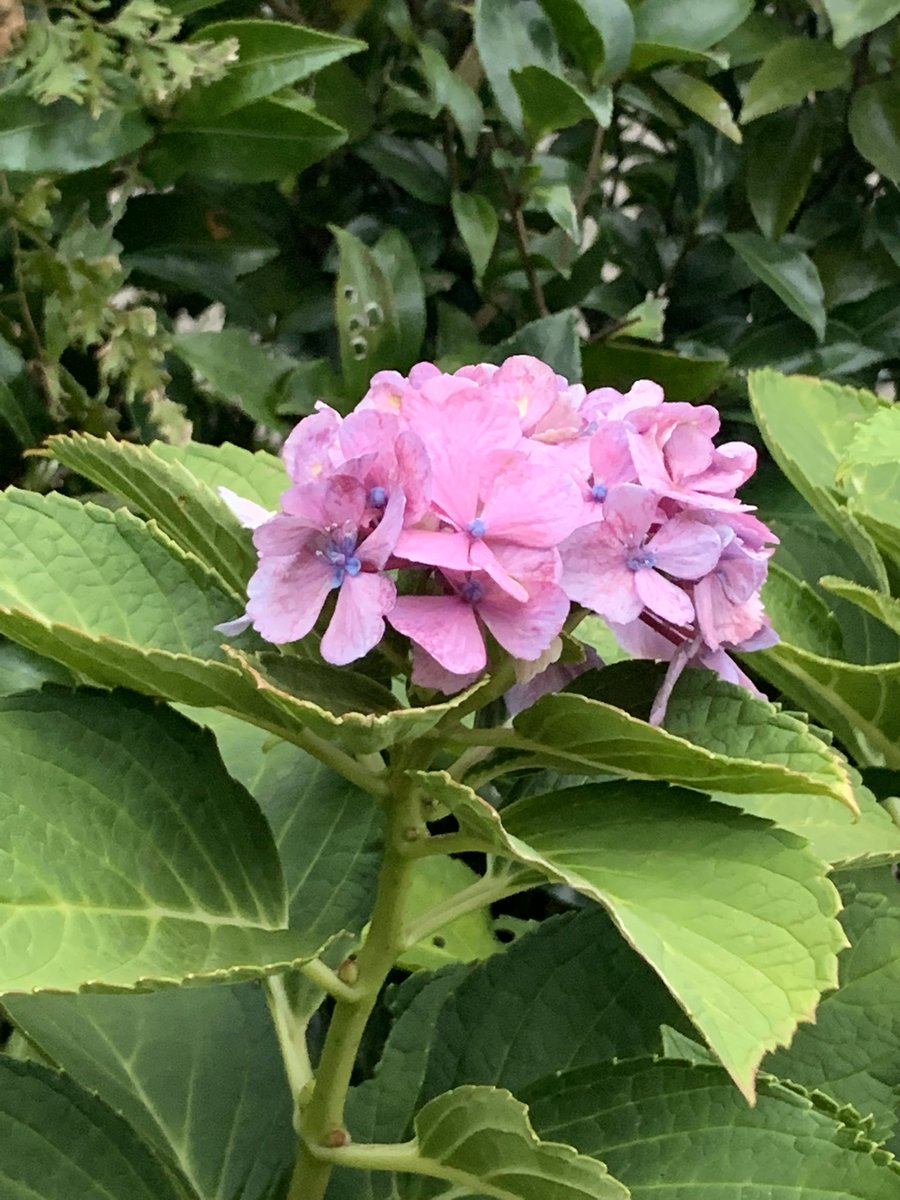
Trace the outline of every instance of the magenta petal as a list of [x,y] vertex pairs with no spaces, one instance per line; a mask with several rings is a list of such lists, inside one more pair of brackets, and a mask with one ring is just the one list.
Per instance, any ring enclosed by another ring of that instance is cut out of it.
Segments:
[[647,545],[647,549],[652,552],[659,569],[680,579],[692,580],[700,578],[714,568],[718,561],[722,550],[721,539],[713,527],[683,516],[676,516],[664,524]]
[[276,644],[288,643],[304,637],[312,628],[332,587],[332,570],[312,553],[308,552],[291,558],[279,557],[263,558],[257,570],[249,581],[247,613],[252,617],[254,627],[266,640]]
[[500,644],[514,657],[531,661],[540,657],[561,630],[569,611],[569,601],[562,589],[554,585],[548,585],[536,589],[523,604],[505,598],[482,602],[478,607],[478,614]]
[[391,626],[424,649],[445,669],[459,675],[465,675],[483,670],[487,661],[483,638],[471,606],[458,596],[400,596],[388,617]]
[[321,654],[326,661],[336,665],[344,665],[362,657],[377,645],[384,633],[384,617],[393,605],[397,591],[392,580],[383,574],[361,573],[354,577],[345,576],[341,585],[334,613],[321,642]]
[[[694,607],[688,595],[674,584],[652,569],[641,569],[634,573],[636,593],[647,608],[664,619],[680,626],[690,625],[694,617]],[[611,618],[617,621],[621,618]]]

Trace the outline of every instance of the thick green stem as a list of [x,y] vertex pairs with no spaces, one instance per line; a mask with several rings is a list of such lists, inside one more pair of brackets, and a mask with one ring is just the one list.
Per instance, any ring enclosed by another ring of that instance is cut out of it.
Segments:
[[404,910],[414,862],[403,850],[410,837],[425,831],[415,790],[398,768],[396,792],[387,800],[388,834],[369,931],[356,963],[358,975],[351,998],[337,998],[310,1099],[301,1116],[301,1137],[298,1157],[287,1200],[323,1200],[333,1166],[316,1153],[339,1146],[349,1139],[344,1126],[344,1110],[354,1065],[365,1028],[387,975],[404,949]]

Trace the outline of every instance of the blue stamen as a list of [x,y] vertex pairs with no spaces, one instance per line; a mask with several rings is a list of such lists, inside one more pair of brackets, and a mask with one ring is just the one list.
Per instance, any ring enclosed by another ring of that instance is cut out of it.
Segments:
[[387,494],[386,489],[380,486],[375,486],[370,489],[368,496],[368,502],[371,507],[378,509],[384,508],[387,501]]
[[631,554],[626,560],[626,567],[633,572],[643,569],[653,568],[656,562],[655,555],[650,550],[639,550]]
[[487,528],[485,522],[480,518],[476,518],[468,524],[467,529],[468,533],[474,538],[480,538],[484,537]]
[[608,492],[607,486],[600,482],[592,484],[591,493],[594,500],[600,502],[604,501],[606,499]]
[[362,568],[361,560],[353,553],[356,547],[357,535],[355,533],[340,535],[332,534],[321,551],[322,556],[332,566],[331,587],[335,588],[340,587],[346,575],[353,577],[359,574]]
[[483,596],[483,588],[481,584],[474,580],[469,580],[463,586],[461,590],[461,595],[464,600],[471,604],[475,604],[481,600]]

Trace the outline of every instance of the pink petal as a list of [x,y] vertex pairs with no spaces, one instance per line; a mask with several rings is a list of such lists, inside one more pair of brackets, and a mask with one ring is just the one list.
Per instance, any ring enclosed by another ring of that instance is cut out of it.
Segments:
[[[680,626],[687,626],[693,621],[694,607],[687,594],[670,581],[666,579],[655,570],[645,568],[634,572],[635,590],[645,606],[662,618]],[[614,621],[621,619],[613,616]]]
[[497,538],[531,547],[548,547],[557,545],[575,529],[581,516],[581,495],[573,480],[560,472],[531,463],[523,456],[520,460],[507,463],[492,480],[481,515],[486,527],[488,539]]
[[363,563],[381,569],[394,551],[402,527],[406,503],[404,492],[398,488],[391,492],[380,522],[358,548],[357,555]]
[[427,509],[431,494],[431,464],[421,439],[414,432],[404,431],[397,440],[395,446],[398,482],[406,496],[406,510],[404,519],[407,525],[415,524],[422,518]]
[[677,516],[666,522],[647,544],[647,549],[653,553],[658,568],[680,579],[695,580],[706,574],[716,566],[722,551],[721,538],[711,526],[684,516]]
[[655,493],[635,484],[625,482],[610,489],[604,503],[605,522],[608,528],[624,546],[634,546],[641,543],[655,518],[658,506],[658,499]]
[[447,695],[452,695],[467,687],[477,679],[480,672],[473,672],[462,676],[446,670],[421,647],[414,644],[411,682],[420,687],[438,690]]
[[485,542],[480,540],[473,540],[470,545],[469,552],[470,565],[483,571],[505,592],[518,601],[524,601],[528,596],[528,592],[504,567],[502,563]]
[[514,657],[531,661],[540,657],[561,630],[569,611],[569,600],[561,588],[551,584],[536,588],[525,602],[519,603],[508,598],[485,601],[477,605],[478,614],[500,644]]
[[540,360],[529,355],[517,355],[506,359],[492,380],[493,384],[502,384],[509,389],[518,410],[523,430],[531,431],[547,413],[558,398],[557,378],[552,369]]
[[261,555],[280,557],[291,557],[303,553],[318,536],[318,529],[299,519],[289,516],[278,514],[254,530],[253,539],[254,545]]
[[384,633],[384,617],[394,604],[396,589],[392,580],[383,574],[362,572],[354,577],[346,575],[341,584],[333,616],[322,639],[320,649],[325,660],[336,665],[344,665],[362,657],[377,645]]
[[760,598],[754,595],[742,603],[735,604],[729,599],[720,579],[714,573],[696,583],[694,590],[694,599],[699,627],[708,646],[714,651],[724,644],[737,645],[751,638],[764,626],[765,616]]
[[312,482],[328,474],[337,460],[338,438],[342,420],[337,411],[323,405],[319,410],[302,420],[287,438],[282,449],[282,454],[289,477],[297,484]]
[[258,569],[249,581],[247,613],[252,617],[254,627],[269,643],[282,644],[298,640],[310,632],[333,585],[331,568],[312,553],[308,552],[294,557],[270,557],[261,559]]
[[591,439],[589,444],[590,466],[595,482],[603,484],[607,489],[614,485],[627,482],[632,482],[637,478],[628,442],[628,432],[625,422],[605,422]]
[[334,527],[347,526],[358,527],[366,508],[366,488],[360,480],[348,474],[337,474],[317,482],[296,486],[284,493],[281,500],[283,512],[305,522],[312,528],[327,530]]
[[672,480],[684,480],[699,475],[711,465],[714,449],[711,437],[692,423],[685,423],[676,426],[672,431],[665,445],[664,455]]
[[245,612],[242,616],[223,622],[213,626],[214,630],[228,637],[232,637],[237,636],[249,628],[252,623],[252,618]]
[[634,573],[625,566],[621,547],[608,545],[609,534],[604,531],[604,525],[580,528],[561,548],[563,568],[560,583],[568,598],[610,619],[624,624],[635,619],[644,607],[634,590]]
[[466,675],[483,670],[487,662],[484,641],[471,605],[458,596],[400,596],[388,617],[390,624],[398,631],[423,648],[445,669],[459,675]]
[[466,571],[470,569],[469,551],[471,540],[468,534],[453,531],[437,532],[407,529],[401,532],[394,548],[395,555],[414,564],[437,566],[459,571]]

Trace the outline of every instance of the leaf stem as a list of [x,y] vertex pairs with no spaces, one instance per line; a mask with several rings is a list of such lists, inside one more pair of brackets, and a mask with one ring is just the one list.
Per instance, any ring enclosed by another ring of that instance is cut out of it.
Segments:
[[408,949],[458,918],[515,894],[530,886],[533,881],[529,881],[521,874],[487,874],[466,888],[429,909],[407,925],[405,933],[405,944]]
[[321,1157],[322,1151],[346,1144],[349,1138],[344,1126],[344,1110],[353,1070],[364,1031],[385,980],[405,946],[403,915],[414,863],[404,851],[411,831],[425,830],[420,804],[413,781],[404,778],[404,754],[400,754],[394,770],[394,788],[386,803],[388,825],[385,850],[369,932],[356,960],[358,979],[349,997],[338,997],[319,1064],[312,1094],[300,1117],[301,1135],[298,1157],[287,1200],[323,1200],[333,1165]]

